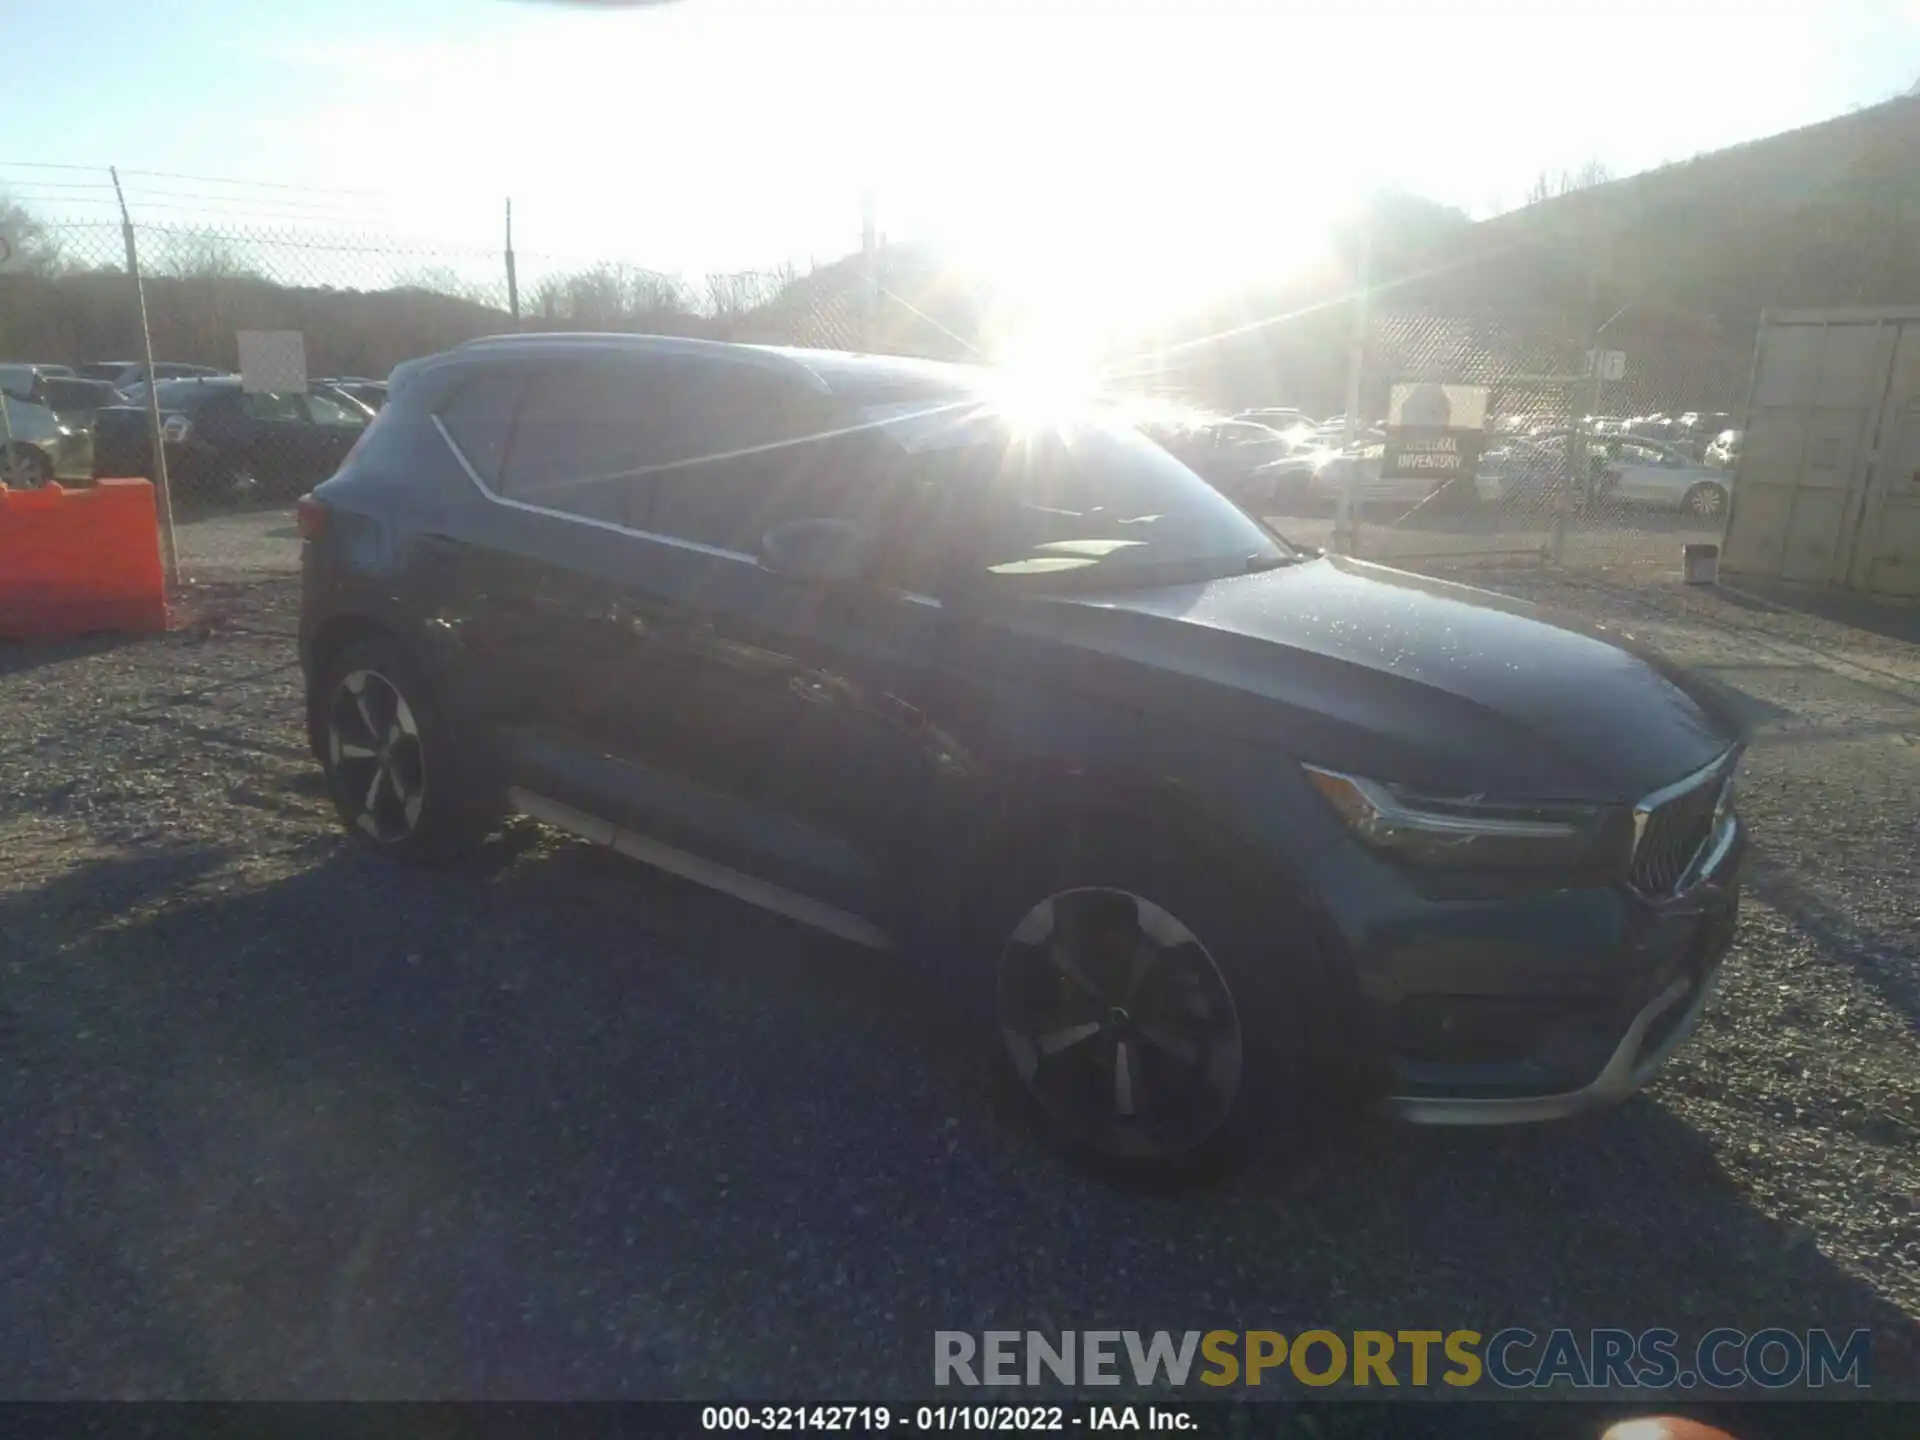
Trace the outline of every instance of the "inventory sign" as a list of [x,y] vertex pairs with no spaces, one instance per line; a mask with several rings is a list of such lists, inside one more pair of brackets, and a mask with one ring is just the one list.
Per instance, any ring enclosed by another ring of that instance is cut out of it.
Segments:
[[1430,479],[1435,483],[1473,480],[1485,432],[1488,392],[1484,386],[1415,382],[1394,384],[1391,389],[1381,468],[1381,479]]
[[250,393],[301,393],[306,391],[308,383],[303,331],[238,331],[237,345],[243,391]]

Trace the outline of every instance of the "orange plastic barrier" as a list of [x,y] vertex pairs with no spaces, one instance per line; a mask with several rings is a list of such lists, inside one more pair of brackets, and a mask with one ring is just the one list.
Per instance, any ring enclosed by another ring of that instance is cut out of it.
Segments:
[[159,557],[155,500],[151,483],[143,479],[104,479],[88,489],[65,490],[55,484],[34,490],[11,490],[0,484],[0,638],[27,639],[111,631],[150,633],[166,629],[167,617],[163,573]]

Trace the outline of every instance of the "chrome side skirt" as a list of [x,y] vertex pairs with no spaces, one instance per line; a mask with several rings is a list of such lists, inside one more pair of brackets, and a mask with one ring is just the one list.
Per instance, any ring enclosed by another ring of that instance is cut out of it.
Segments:
[[513,787],[506,792],[509,804],[522,814],[675,875],[856,944],[883,951],[893,949],[891,938],[864,918],[636,832],[620,829],[607,821],[528,790]]

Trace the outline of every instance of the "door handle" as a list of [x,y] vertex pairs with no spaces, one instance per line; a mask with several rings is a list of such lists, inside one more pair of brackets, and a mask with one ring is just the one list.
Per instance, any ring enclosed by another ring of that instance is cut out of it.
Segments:
[[436,533],[427,533],[416,537],[415,546],[420,554],[435,559],[452,559],[458,557],[464,550],[462,543],[452,537]]

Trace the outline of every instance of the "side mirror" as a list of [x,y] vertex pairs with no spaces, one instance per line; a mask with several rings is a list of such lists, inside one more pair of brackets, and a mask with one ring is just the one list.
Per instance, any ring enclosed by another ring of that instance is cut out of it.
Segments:
[[778,525],[764,534],[760,547],[760,561],[770,572],[799,581],[815,583],[843,583],[863,580],[871,574],[874,559],[873,548],[866,530],[849,522],[837,520],[800,520]]

